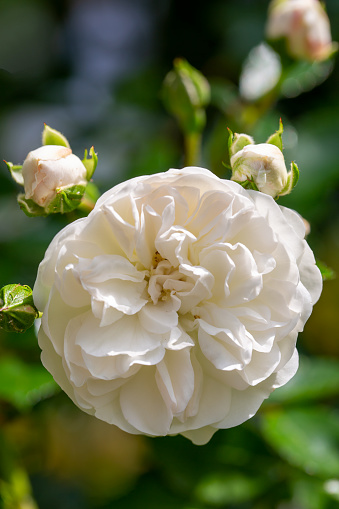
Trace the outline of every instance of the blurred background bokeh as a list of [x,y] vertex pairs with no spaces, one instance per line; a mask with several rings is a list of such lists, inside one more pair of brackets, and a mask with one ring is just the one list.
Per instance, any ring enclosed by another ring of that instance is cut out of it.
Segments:
[[[230,177],[222,163],[227,161],[227,128],[253,135],[257,143],[265,141],[283,119],[286,161],[295,160],[301,171],[300,182],[291,195],[279,199],[279,203],[295,209],[312,225],[308,240],[317,258],[339,274],[339,66],[335,58],[317,65],[291,62],[278,90],[268,84],[282,65],[264,44],[268,0],[64,0],[0,0],[0,158],[20,165],[29,151],[40,146],[43,122],[65,133],[76,155],[82,156],[84,148],[94,145],[100,160],[94,179],[101,192],[130,177],[184,166],[184,141],[176,122],[166,111],[161,100],[161,85],[175,58],[184,57],[210,80],[212,99],[207,114],[200,164],[222,177]],[[234,429],[218,431],[207,446],[198,447],[181,437],[151,438],[130,436],[79,411],[57,387],[40,363],[40,354],[33,328],[22,335],[0,331],[0,507],[7,509],[107,509],[111,508],[184,509],[233,508],[246,509],[330,509],[339,507],[339,336],[338,332],[339,278],[325,282],[322,296],[298,341],[302,364],[295,378],[271,397],[252,420]],[[69,217],[27,218],[15,203],[18,190],[4,163],[0,168],[0,286],[10,283],[34,284],[37,268],[52,237],[69,221]],[[326,0],[334,40],[339,40],[339,0]]]

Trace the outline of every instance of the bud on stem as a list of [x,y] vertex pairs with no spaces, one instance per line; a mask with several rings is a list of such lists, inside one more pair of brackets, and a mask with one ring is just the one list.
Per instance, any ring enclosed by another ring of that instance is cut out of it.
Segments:
[[87,149],[83,160],[73,154],[68,141],[61,133],[45,125],[42,137],[42,146],[28,154],[22,166],[6,163],[13,178],[16,182],[24,187],[25,193],[18,194],[18,202],[22,210],[29,216],[44,216],[54,213],[68,213],[79,206],[84,195],[86,187],[94,172],[97,164],[97,155],[92,147],[89,153],[89,159]]
[[288,174],[282,150],[283,149],[282,140],[283,126],[280,119],[279,128],[265,143],[256,145],[251,137],[245,134],[233,134],[230,130],[229,143],[229,151],[232,170],[232,175],[231,179],[237,182],[241,185],[246,188],[257,190],[276,198],[290,193],[298,181],[299,173],[297,165],[293,162],[291,164],[291,170]]

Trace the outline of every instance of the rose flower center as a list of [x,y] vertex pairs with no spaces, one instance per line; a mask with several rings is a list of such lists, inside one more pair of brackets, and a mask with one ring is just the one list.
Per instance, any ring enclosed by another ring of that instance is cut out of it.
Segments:
[[156,251],[153,258],[151,270],[145,279],[148,280],[148,293],[153,304],[157,304],[159,300],[163,301],[167,300],[170,296],[179,292],[190,292],[195,284],[187,280],[187,277],[183,274],[179,272],[178,268],[173,267],[168,259],[163,259],[159,252]]

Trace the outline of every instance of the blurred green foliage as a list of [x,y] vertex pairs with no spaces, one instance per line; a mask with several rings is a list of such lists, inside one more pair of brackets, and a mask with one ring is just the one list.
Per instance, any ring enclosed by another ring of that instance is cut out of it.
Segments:
[[[222,177],[230,176],[222,163],[227,163],[227,128],[252,135],[259,144],[277,129],[279,117],[283,120],[286,161],[296,160],[300,169],[300,181],[291,195],[279,199],[279,203],[295,209],[312,224],[309,242],[322,263],[339,273],[339,166],[338,149],[339,111],[338,92],[339,68],[334,61],[316,65],[289,62],[282,58],[283,70],[278,86],[252,101],[239,96],[238,87],[243,65],[251,49],[263,41],[268,0],[208,1],[151,0],[127,1],[1,0],[0,5],[0,157],[21,164],[29,151],[39,146],[43,121],[66,133],[76,154],[84,147],[94,145],[100,156],[94,181],[102,191],[129,177],[183,166],[185,142],[174,119],[167,114],[160,99],[161,84],[176,57],[183,57],[208,78],[212,92],[199,162]],[[337,318],[339,302],[338,278],[325,283],[323,294],[297,343],[302,354],[299,372],[287,386],[275,392],[252,420],[236,428],[217,432],[208,445],[199,448],[180,436],[153,439],[131,436],[80,412],[57,387],[40,362],[40,354],[33,328],[21,335],[0,331],[0,509],[127,509],[135,507],[149,509],[336,509],[339,505],[339,348]],[[37,268],[52,237],[69,221],[77,218],[78,211],[67,217],[27,218],[16,205],[17,188],[4,164],[0,170],[0,286],[15,281],[33,286]],[[339,40],[339,5],[337,0],[326,0],[334,40]]]

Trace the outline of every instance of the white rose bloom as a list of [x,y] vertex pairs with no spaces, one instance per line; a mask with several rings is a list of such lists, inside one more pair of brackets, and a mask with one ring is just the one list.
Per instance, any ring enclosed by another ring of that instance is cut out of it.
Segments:
[[290,53],[293,57],[314,61],[319,61],[327,59],[336,47],[332,42],[330,24],[328,17],[324,9],[319,0],[273,0],[270,6],[267,27],[266,29],[268,38],[275,39],[282,37],[286,37]]
[[232,174],[232,180],[239,182],[251,180],[256,184],[258,190],[273,197],[279,195],[286,185],[287,181],[287,171],[283,154],[279,148],[272,144],[265,143],[256,145],[252,144],[246,145],[243,149],[234,154],[231,158]]
[[31,199],[41,207],[45,207],[55,198],[57,189],[61,189],[76,185],[80,185],[84,186],[87,184],[86,175],[86,169],[82,162],[77,156],[73,154],[71,149],[63,146],[51,145],[46,145],[30,152],[23,163],[22,172],[24,181],[25,195],[26,199]]
[[255,191],[247,191],[235,182],[219,179],[206,169],[192,167],[133,179],[117,186],[103,195],[87,218],[79,219],[65,228],[54,238],[40,266],[33,293],[35,304],[43,313],[39,337],[43,363],[63,389],[81,409],[130,433],[157,436],[181,433],[197,444],[206,443],[217,429],[236,426],[254,415],[263,401],[276,388],[286,383],[296,373],[298,361],[296,340],[321,292],[322,281],[311,250],[304,239],[304,224],[295,212],[278,206],[271,197]]

